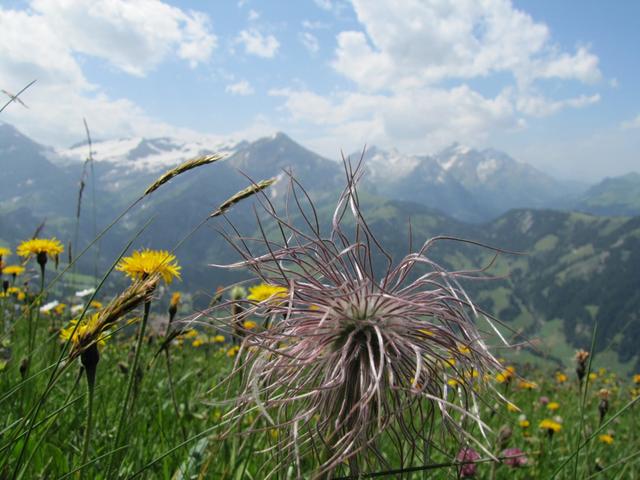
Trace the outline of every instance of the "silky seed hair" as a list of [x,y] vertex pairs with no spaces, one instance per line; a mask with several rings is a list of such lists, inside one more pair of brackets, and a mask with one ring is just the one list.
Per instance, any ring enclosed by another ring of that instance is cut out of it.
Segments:
[[[287,289],[286,298],[242,302],[242,319],[269,318],[269,328],[246,329],[238,334],[242,339],[233,374],[243,385],[227,415],[239,427],[245,418],[261,417],[263,428],[255,420],[247,433],[275,429],[278,435],[270,450],[279,456],[281,466],[294,465],[299,476],[313,464],[314,477],[333,474],[348,465],[349,476],[370,471],[377,467],[389,467],[387,457],[408,465],[440,445],[436,432],[437,418],[442,419],[441,435],[453,434],[462,442],[475,443],[488,455],[486,435],[490,432],[478,416],[486,376],[499,367],[475,323],[482,314],[462,288],[458,279],[481,278],[483,271],[449,272],[429,257],[432,246],[446,238],[438,237],[426,241],[421,248],[396,262],[376,238],[362,214],[357,185],[362,176],[362,159],[355,167],[345,159],[346,186],[338,199],[328,234],[323,237],[317,211],[307,192],[291,174],[285,216],[279,216],[266,194],[258,196],[269,221],[276,225],[267,227],[257,215],[259,237],[243,237],[230,222],[233,234],[222,233],[243,259],[235,264],[214,266],[253,271],[256,280]],[[208,320],[231,336],[243,322],[230,312],[234,302],[223,302],[208,312]]]

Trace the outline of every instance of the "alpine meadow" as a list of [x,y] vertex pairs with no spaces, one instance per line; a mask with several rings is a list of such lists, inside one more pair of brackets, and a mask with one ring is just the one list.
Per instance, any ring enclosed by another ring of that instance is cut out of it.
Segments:
[[636,24],[640,6],[625,2],[607,5],[594,2],[343,0],[193,2],[188,0],[8,0],[0,6],[0,414],[0,479],[224,479],[415,479],[556,480],[640,478],[640,134],[640,76]]

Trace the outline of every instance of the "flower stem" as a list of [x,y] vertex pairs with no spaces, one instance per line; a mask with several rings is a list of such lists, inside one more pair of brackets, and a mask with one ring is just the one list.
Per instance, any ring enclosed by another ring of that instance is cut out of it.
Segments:
[[[87,384],[88,392],[87,403],[86,424],[84,434],[83,447],[81,465],[85,465],[87,462],[93,424],[93,409],[95,386],[95,378],[92,380],[89,379],[89,374],[87,371]],[[83,478],[85,473],[81,470]]]
[[185,440],[188,438],[185,426],[180,420],[180,413],[174,386],[171,365],[171,359],[168,345],[165,350],[165,354],[168,380],[173,404],[176,416],[176,422],[180,425],[184,439]]
[[[136,380],[137,372],[145,331],[150,309],[150,302],[145,302],[144,307],[144,312],[138,333],[133,363],[130,369],[126,391],[124,399],[120,408],[121,410],[115,438],[113,450],[116,451],[120,446],[120,440],[126,417],[131,418],[133,411],[133,401],[131,406],[128,405],[130,400],[134,384]],[[112,478],[111,473],[115,465],[116,455],[114,454],[111,459],[107,473],[106,478]]]

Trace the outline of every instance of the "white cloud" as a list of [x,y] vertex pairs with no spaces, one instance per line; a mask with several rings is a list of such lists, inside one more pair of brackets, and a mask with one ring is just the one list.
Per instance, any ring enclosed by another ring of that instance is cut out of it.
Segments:
[[334,68],[364,88],[373,89],[426,85],[452,78],[465,79],[484,76],[497,72],[511,72],[523,85],[540,78],[557,78],[593,82],[602,77],[598,67],[598,58],[582,46],[574,55],[559,52],[550,41],[550,34],[546,25],[536,22],[527,14],[514,8],[508,0],[464,1],[447,2],[423,0],[393,3],[373,0],[352,0],[355,11],[366,32],[346,31],[338,35],[338,46]]
[[232,84],[230,84],[225,87],[225,91],[232,94],[232,95],[236,95],[245,96],[254,94],[255,92],[253,88],[248,81],[244,80],[240,81]]
[[485,98],[465,85],[450,89],[426,87],[405,92],[401,95],[343,92],[327,97],[308,91],[283,89],[270,91],[271,95],[285,97],[284,107],[296,122],[307,122],[316,126],[318,137],[325,137],[329,143],[325,145],[315,144],[324,152],[338,145],[348,150],[361,148],[365,144],[376,144],[384,147],[395,146],[404,151],[418,153],[437,150],[456,140],[462,139],[470,143],[481,143],[493,130],[511,128],[517,124],[518,118],[508,95],[504,92],[493,98]]
[[251,9],[248,14],[248,21],[255,21],[259,19],[260,15],[258,12],[252,9]]
[[640,129],[640,114],[638,114],[635,118],[621,123],[621,128],[624,130],[636,129]]
[[302,25],[305,29],[314,30],[326,29],[330,27],[329,24],[323,22],[317,21],[303,20]]
[[150,117],[138,106],[129,100],[106,95],[99,86],[89,81],[83,72],[77,53],[102,59],[130,74],[143,75],[170,56],[186,60],[193,66],[209,59],[217,39],[209,30],[207,17],[197,12],[186,12],[156,0],[143,0],[132,2],[121,0],[98,1],[78,0],[33,0],[30,9],[20,11],[0,8],[0,24],[2,28],[0,39],[0,87],[16,92],[34,78],[39,81],[24,94],[24,99],[31,109],[9,108],[3,112],[3,120],[13,123],[27,134],[42,142],[62,146],[82,137],[82,117],[86,118],[94,135],[101,137],[136,135],[143,136],[186,133],[187,132]]
[[[339,32],[332,66],[336,72],[353,82],[350,88],[323,95],[303,89],[272,90],[271,94],[285,98],[282,108],[293,121],[306,122],[321,139],[315,145],[327,151],[320,143],[325,141],[351,148],[373,143],[386,147],[393,146],[416,153],[433,151],[455,140],[478,144],[498,133],[518,131],[526,127],[527,118],[551,115],[569,108],[582,108],[600,101],[599,94],[579,92],[567,98],[550,98],[545,90],[548,80],[571,81],[589,85],[600,81],[599,58],[583,45],[568,53],[552,42],[550,28],[515,7],[507,0],[407,0],[399,3],[377,0],[350,0],[362,28]],[[490,84],[494,76],[500,92],[487,96],[470,85],[478,78]],[[336,4],[328,0],[317,0],[316,5],[327,10],[334,9]]]
[[279,41],[272,35],[264,35],[259,31],[254,28],[249,28],[251,29],[241,31],[236,40],[244,45],[246,53],[258,56],[264,58],[273,58],[276,54],[280,45]]
[[299,39],[308,51],[313,54],[318,52],[320,47],[319,42],[316,36],[308,32],[301,32],[299,35]]
[[519,111],[527,115],[538,117],[542,117],[552,115],[568,107],[575,108],[582,108],[599,102],[601,98],[599,94],[589,95],[582,95],[577,97],[561,100],[550,100],[542,96],[534,95],[523,95],[516,100],[516,105]]
[[33,0],[30,5],[35,16],[40,16],[66,46],[67,50],[105,59],[117,67],[130,74],[142,76],[170,55],[174,54],[187,61],[193,66],[208,60],[216,46],[217,38],[210,30],[208,16],[197,12],[186,12],[157,0],[140,0],[133,2],[122,0]]

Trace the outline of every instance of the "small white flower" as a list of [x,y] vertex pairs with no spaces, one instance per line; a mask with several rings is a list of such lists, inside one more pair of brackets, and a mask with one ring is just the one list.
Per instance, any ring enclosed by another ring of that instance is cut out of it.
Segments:
[[56,307],[60,302],[56,300],[54,300],[44,305],[40,308],[40,312],[45,313],[49,312],[50,311]]
[[88,288],[76,292],[75,295],[76,297],[81,298],[92,294],[95,292],[95,288]]

